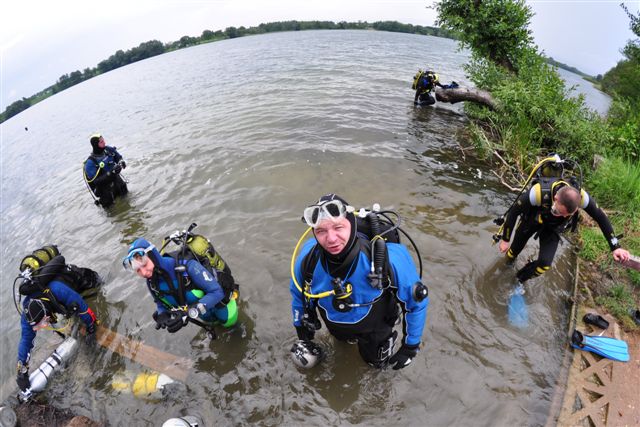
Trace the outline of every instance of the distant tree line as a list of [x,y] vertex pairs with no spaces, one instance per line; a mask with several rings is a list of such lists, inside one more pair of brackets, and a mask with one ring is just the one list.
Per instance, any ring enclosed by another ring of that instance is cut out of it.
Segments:
[[61,76],[55,84],[28,98],[23,98],[9,105],[0,116],[0,123],[14,116],[24,110],[46,98],[93,77],[132,63],[171,51],[209,42],[240,37],[248,35],[255,35],[273,32],[312,30],[338,30],[342,29],[371,30],[429,35],[450,38],[456,38],[453,32],[441,28],[400,23],[395,21],[382,21],[371,23],[360,21],[356,22],[308,21],[284,21],[278,22],[264,23],[254,27],[229,27],[222,31],[204,30],[200,37],[183,36],[178,40],[164,44],[157,40],[148,41],[126,51],[119,50],[93,68],[87,68],[83,71],[77,70]]
[[551,57],[546,58],[546,62],[551,65],[560,68],[564,69],[580,76],[588,80],[594,82],[592,81],[598,82],[602,80],[603,76],[599,73],[596,77],[587,74],[574,67],[568,65],[555,60]]

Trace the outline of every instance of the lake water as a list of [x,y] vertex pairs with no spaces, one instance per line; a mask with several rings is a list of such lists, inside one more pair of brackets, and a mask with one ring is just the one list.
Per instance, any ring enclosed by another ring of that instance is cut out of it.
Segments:
[[[15,357],[20,331],[10,291],[21,258],[45,243],[56,243],[69,263],[95,268],[107,282],[90,304],[106,328],[194,363],[186,382],[164,397],[142,399],[111,387],[114,376],[137,376],[147,368],[104,349],[80,353],[71,366],[53,379],[44,396],[56,405],[113,425],[160,425],[166,418],[195,413],[212,425],[260,424],[265,425],[541,425],[547,420],[563,355],[566,351],[567,295],[572,280],[573,254],[561,246],[553,271],[527,285],[530,326],[523,329],[508,324],[507,300],[516,278],[492,245],[493,218],[503,212],[511,198],[485,165],[463,154],[465,119],[460,105],[413,106],[412,78],[418,67],[436,68],[443,83],[468,84],[461,67],[468,57],[450,40],[406,34],[362,31],[311,31],[270,34],[222,41],[165,54],[99,76],[37,104],[2,125],[1,261],[2,275],[2,398],[15,390]],[[336,192],[357,207],[379,203],[402,214],[404,228],[419,246],[431,299],[421,352],[410,367],[399,372],[374,370],[362,363],[355,347],[334,341],[323,327],[318,340],[328,351],[328,360],[312,370],[302,371],[292,365],[288,351],[295,339],[290,313],[289,264],[294,245],[305,228],[300,219],[303,208],[327,192]],[[151,315],[155,307],[142,280],[123,271],[120,262],[130,241],[141,234],[158,246],[164,236],[197,221],[197,231],[209,237],[231,267],[241,287],[240,324],[211,343],[193,324],[175,334],[155,330]],[[126,157],[130,195],[107,212],[95,206],[82,180],[82,163],[90,151],[88,136],[97,130]],[[32,365],[34,369],[60,341],[52,333],[39,333]],[[520,260],[520,266],[536,249],[533,243]]]

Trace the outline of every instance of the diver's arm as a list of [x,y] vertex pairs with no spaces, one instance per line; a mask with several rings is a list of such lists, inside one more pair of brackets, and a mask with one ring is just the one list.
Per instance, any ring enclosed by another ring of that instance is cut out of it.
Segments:
[[95,315],[86,303],[80,294],[61,282],[55,280],[49,283],[50,290],[59,303],[63,305],[69,314],[75,312],[85,324],[87,328],[91,327],[96,319]]
[[414,289],[419,286],[423,286],[420,278],[417,273],[416,267],[411,257],[406,248],[402,245],[398,245],[393,248],[388,247],[393,252],[390,252],[390,260],[395,276],[395,282],[397,286],[396,298],[400,303],[404,315],[403,324],[403,344],[410,346],[419,346],[426,321],[429,300],[428,296],[418,301],[414,295]]
[[596,201],[592,198],[583,189],[582,194],[582,207],[587,214],[594,220],[595,220],[607,242],[611,251],[614,252],[614,257],[618,261],[622,262],[629,259],[629,253],[620,247],[617,237],[615,236],[613,228],[609,219],[604,211],[597,205]]
[[529,192],[526,192],[518,197],[516,201],[506,214],[504,221],[504,225],[501,237],[503,241],[508,242],[511,240],[513,231],[517,220],[519,216],[531,210],[532,206],[530,201]]
[[217,305],[224,297],[224,292],[214,275],[210,272],[196,260],[190,260],[187,264],[187,272],[196,287],[205,292],[205,295],[199,300],[207,309],[211,309]]
[[30,359],[30,353],[34,345],[34,341],[36,336],[36,332],[32,328],[27,321],[23,313],[21,316],[21,337],[18,348],[18,361],[22,362],[22,366],[27,366]]

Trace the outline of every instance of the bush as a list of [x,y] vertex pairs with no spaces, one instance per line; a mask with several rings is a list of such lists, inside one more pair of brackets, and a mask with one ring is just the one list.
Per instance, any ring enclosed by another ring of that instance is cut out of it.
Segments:
[[588,190],[590,194],[594,196],[600,205],[605,206],[610,209],[614,209],[624,217],[630,219],[635,225],[640,218],[640,163],[627,161],[613,157],[605,160],[595,171],[589,179],[588,184]]
[[[490,91],[500,107],[494,111],[467,103],[465,107],[468,115],[482,124],[482,128],[494,144],[490,147],[483,141],[485,150],[492,148],[501,152],[506,159],[512,161],[522,170],[536,163],[536,158],[551,152],[556,152],[585,164],[590,164],[594,154],[600,154],[604,149],[603,141],[609,140],[607,125],[595,112],[586,108],[582,97],[573,98],[569,96],[572,89],[566,89],[563,81],[554,69],[548,65],[540,55],[531,50],[522,56],[517,63],[519,72],[515,76],[485,59],[474,58],[466,68],[467,73],[478,87]],[[474,140],[477,146],[482,139],[476,133]]]

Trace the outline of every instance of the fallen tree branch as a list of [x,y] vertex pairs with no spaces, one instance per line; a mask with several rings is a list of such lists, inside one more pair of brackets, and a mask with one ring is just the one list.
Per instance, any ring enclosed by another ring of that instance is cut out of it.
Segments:
[[436,101],[445,102],[452,104],[465,101],[474,102],[486,106],[492,110],[495,110],[497,105],[489,92],[477,89],[463,88],[462,87],[447,89],[437,87],[435,91]]
[[491,172],[497,177],[499,178],[501,183],[506,187],[512,191],[516,192],[521,190],[519,188],[515,188],[505,182],[504,177],[492,170]]

